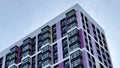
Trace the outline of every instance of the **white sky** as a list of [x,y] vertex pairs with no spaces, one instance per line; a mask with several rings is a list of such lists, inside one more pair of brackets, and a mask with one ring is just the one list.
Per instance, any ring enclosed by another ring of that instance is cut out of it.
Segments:
[[36,29],[46,23],[50,20],[72,6],[77,3],[79,3],[84,10],[102,27],[105,31],[109,47],[113,63],[114,67],[115,68],[120,68],[120,53],[117,52],[120,52],[119,48],[120,48],[119,42],[120,40],[120,36],[119,38],[120,32],[120,0],[0,0],[0,39],[1,37],[0,44],[0,51],[4,50],[5,49],[14,43],[22,38]]

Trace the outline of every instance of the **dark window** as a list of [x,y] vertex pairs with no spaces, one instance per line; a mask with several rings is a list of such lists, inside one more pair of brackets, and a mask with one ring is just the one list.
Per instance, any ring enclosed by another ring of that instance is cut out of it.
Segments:
[[93,48],[92,45],[92,44],[93,43],[89,42],[90,47]]
[[106,61],[104,61],[105,66],[108,66]]
[[60,21],[61,27],[61,33],[62,37],[66,35],[67,33],[66,23],[67,23],[65,18]]
[[53,47],[53,63],[59,62],[58,61],[58,55],[57,48],[57,44],[54,44]]
[[37,66],[38,64],[38,68],[42,68],[42,54],[40,52],[37,57],[38,61],[37,59],[38,63]]
[[70,29],[75,27],[76,25],[77,27],[77,22],[75,22],[77,21],[73,22],[67,25],[68,26],[68,30],[70,30]]
[[97,34],[95,30],[93,30],[94,35],[96,36]]
[[39,51],[42,45],[42,36],[41,32],[38,36],[38,51]]
[[95,42],[97,48],[99,49],[99,47],[98,43]]
[[100,33],[100,31],[97,27],[97,31],[99,35]]
[[84,35],[87,39],[87,35],[85,31],[84,30]]
[[71,12],[66,13],[67,22],[68,30],[76,26],[77,26],[77,25],[76,12],[74,9],[70,11]]
[[68,18],[74,15],[76,15],[76,11],[77,10],[73,9],[67,13],[66,14],[67,19]]
[[92,63],[93,62],[89,61],[89,66],[92,67]]
[[88,21],[86,15],[85,18],[86,23]]
[[96,68],[96,65],[93,65],[94,68]]
[[85,41],[87,45],[88,43],[88,41],[85,37]]
[[105,37],[103,33],[102,32],[102,36],[105,40]]
[[111,60],[109,59],[107,59],[108,63],[111,64]]
[[57,39],[56,30],[56,25],[55,23],[52,27],[52,40],[54,43]]
[[94,57],[92,57],[92,60],[95,64],[95,60]]
[[99,56],[98,55],[98,59],[102,62],[102,58]]
[[64,68],[70,68],[69,63],[69,59],[68,59],[64,61]]
[[35,68],[35,62],[36,60],[35,55],[32,59],[32,68]]
[[97,42],[98,40],[96,36],[95,35],[94,38]]
[[104,46],[104,47],[108,52],[108,50],[107,46]]
[[101,64],[100,63],[100,68],[104,68],[105,67]]
[[48,25],[46,26],[45,27],[41,29],[42,33],[43,34],[50,31],[50,26]]
[[68,47],[67,38],[66,38],[62,40],[62,44],[63,52],[63,58],[66,58],[68,55]]
[[89,59],[91,59],[91,57],[89,53],[87,53]]
[[3,58],[4,57],[0,58],[0,68],[2,68]]
[[48,65],[46,64],[50,64],[51,60],[51,47],[52,46],[48,45],[43,48],[42,49],[41,53],[42,51],[42,62],[43,66]]
[[101,46],[101,51],[104,53],[105,52],[103,48]]
[[58,68],[58,65],[57,65],[55,66],[54,67],[54,68]]
[[103,53],[102,55],[104,59],[105,61],[106,59],[106,57]]
[[86,45],[86,48],[89,52],[89,47],[90,46]]
[[99,49],[97,49],[98,56],[99,55],[101,55],[101,53]]
[[88,34],[88,38],[91,42],[91,38]]
[[32,38],[32,55],[35,54],[36,48],[36,37]]
[[83,19],[83,15],[84,16],[82,12],[81,11],[81,16]]
[[91,48],[91,53],[94,54],[93,50]]
[[99,42],[103,47],[102,41],[99,41]]
[[92,28],[95,29],[95,25],[93,24],[92,23]]
[[42,36],[41,37],[42,41],[42,45],[44,45],[48,43],[51,43],[50,39],[51,41],[51,30],[50,26],[46,25],[48,26],[45,26],[45,27],[41,29],[41,32]]
[[109,53],[106,52],[107,57],[109,57],[110,59],[110,57]]

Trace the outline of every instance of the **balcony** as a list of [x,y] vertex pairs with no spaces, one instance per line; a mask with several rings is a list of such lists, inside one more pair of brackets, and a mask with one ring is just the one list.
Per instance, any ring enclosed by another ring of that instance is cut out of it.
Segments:
[[63,19],[59,22],[61,23],[61,27],[65,27],[67,22],[66,21],[65,17],[64,19]]
[[82,59],[81,52],[82,51],[78,50],[74,52],[70,55],[71,62],[72,61],[74,61],[78,59]]
[[51,58],[51,53],[49,52],[45,52],[47,53],[42,53],[42,60],[48,59]]
[[71,17],[72,16],[76,15],[76,11],[77,10],[73,9],[72,10],[67,13],[66,12],[66,17],[67,19]]
[[79,37],[77,36],[75,36],[69,39],[69,45],[72,45],[76,43],[79,43]]
[[15,46],[11,48],[10,51],[12,53],[13,53],[16,52],[14,53],[18,52],[18,48],[20,47],[17,46]]
[[78,34],[77,31],[78,33],[78,29],[75,29],[71,31],[68,33],[68,38],[70,38]]
[[29,50],[26,51],[21,53],[21,58],[23,58],[27,56],[30,56],[31,55],[31,51]]
[[51,49],[50,45],[48,45],[46,46],[41,49],[42,51],[40,52],[44,53],[52,51],[51,50]]
[[41,33],[42,35],[47,32],[50,32],[50,26],[46,25],[48,26],[45,26],[45,27],[41,29]]
[[46,59],[48,60],[43,61],[42,65],[43,67],[48,65],[51,64],[51,60],[50,59]]
[[23,52],[32,50],[32,49],[31,45],[27,44],[29,45],[22,45],[21,48],[22,53]]
[[32,42],[32,40],[29,36],[27,39],[23,40],[23,45],[31,44]]
[[77,22],[75,22],[77,21],[73,22],[67,25],[67,29],[68,31],[73,28],[77,28]]
[[46,33],[43,35],[42,36],[42,41],[47,40],[45,39],[50,39],[51,37],[50,33],[46,32],[48,33]]
[[69,45],[69,48],[70,52],[78,48],[79,48],[80,44],[77,42],[71,45]]
[[8,68],[17,68],[17,66],[15,65],[12,66]]
[[11,54],[10,55],[9,60],[17,60],[18,53],[17,55],[17,53],[13,53]]
[[42,41],[42,35],[41,32],[38,36],[38,42]]
[[36,37],[32,38],[32,45],[35,45],[36,43]]
[[44,66],[48,64],[50,64],[51,58],[51,49],[50,45],[48,45],[46,46],[41,49],[42,51],[41,50],[42,55],[42,59],[43,65]]
[[56,25],[55,23],[52,27],[52,33],[56,32]]
[[27,64],[30,64],[32,60],[31,59],[30,57],[27,57],[22,60],[22,64],[23,66]]

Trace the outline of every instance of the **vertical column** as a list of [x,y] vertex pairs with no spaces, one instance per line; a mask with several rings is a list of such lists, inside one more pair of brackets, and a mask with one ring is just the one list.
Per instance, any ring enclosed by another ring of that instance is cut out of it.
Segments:
[[57,40],[61,38],[61,26],[59,21],[57,24],[56,22],[56,28]]
[[85,46],[85,44],[83,31],[81,28],[79,31],[78,29],[79,38],[80,44],[80,48],[86,47]]
[[63,60],[63,53],[62,46],[62,42],[60,41],[58,41],[57,44],[58,56],[58,61],[59,61]]
[[92,44],[93,48],[94,56],[97,57],[97,53],[95,41],[92,39],[90,40],[92,40]]
[[87,21],[90,33],[90,35],[94,37],[93,33],[92,24],[91,26],[91,21],[89,19],[88,22]]
[[88,62],[87,53],[84,49],[82,52],[83,62],[84,68],[90,68],[88,66]]
[[[62,42],[60,41],[57,42],[58,55],[58,61],[62,60],[63,59],[62,46]],[[57,31],[56,32],[57,36],[57,40],[61,38],[61,29],[60,22],[58,22],[57,24],[56,22],[56,27]]]
[[64,63],[62,61],[58,66],[58,68],[64,68]]
[[[58,61],[64,60],[63,59],[63,54],[62,45],[62,41],[61,40],[57,42],[57,46],[58,54]],[[61,28],[60,23],[59,21],[56,25],[56,30],[57,28],[56,34],[57,32],[57,40],[61,38]],[[60,63],[58,67],[61,68],[63,68],[63,63]]]
[[3,62],[2,67],[3,68],[5,68],[5,64],[6,56],[3,56],[3,59],[2,64]]
[[82,27],[82,24],[80,12],[81,11],[77,10],[76,11],[77,20],[78,28]]

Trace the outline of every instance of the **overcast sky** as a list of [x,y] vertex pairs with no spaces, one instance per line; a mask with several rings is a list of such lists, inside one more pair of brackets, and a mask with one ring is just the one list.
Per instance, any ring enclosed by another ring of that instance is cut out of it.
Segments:
[[75,4],[78,3],[79,3],[84,10],[100,25],[105,31],[111,55],[114,67],[115,68],[120,68],[120,42],[119,44],[120,38],[120,0],[0,0],[0,40],[0,52],[8,47],[14,43],[19,40],[33,31],[58,15]]

